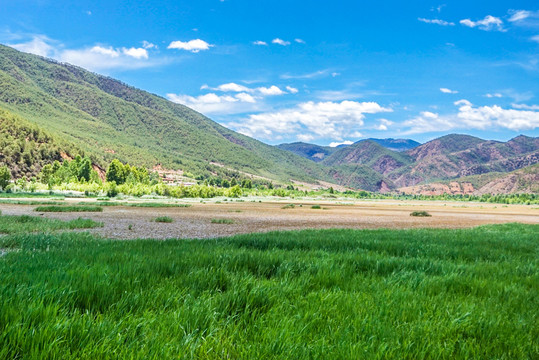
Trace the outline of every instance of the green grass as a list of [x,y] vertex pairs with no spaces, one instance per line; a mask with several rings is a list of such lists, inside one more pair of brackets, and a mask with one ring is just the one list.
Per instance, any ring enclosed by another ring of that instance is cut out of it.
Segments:
[[212,220],[211,218],[211,223],[216,224],[234,224],[234,220],[233,219],[219,218],[213,218]]
[[6,204],[27,205],[60,205],[64,204],[62,202],[52,201],[48,201],[28,200],[0,200],[0,204]]
[[19,216],[3,215],[5,216],[0,216],[0,234],[9,234],[35,232],[42,232],[66,229],[85,229],[99,227],[103,226],[103,224],[92,220],[79,218],[74,220],[65,221],[25,215]]
[[311,209],[321,209],[321,206],[319,205],[315,205],[311,206]]
[[156,222],[165,223],[172,223],[173,221],[174,220],[170,217],[166,216],[159,216],[161,217],[157,217],[153,220]]
[[426,211],[414,211],[410,213],[410,216],[419,217],[431,217],[432,215]]
[[[189,204],[169,203],[165,202],[162,203],[158,202],[143,202],[139,203],[119,202],[98,202],[94,203],[89,203],[96,206],[122,206],[133,207],[156,208],[179,207],[185,208],[193,206]],[[88,202],[80,202],[79,204],[83,205],[84,204],[88,204]]]
[[87,234],[17,235],[0,238],[0,248],[20,249],[6,253],[0,261],[0,358],[135,358],[139,359],[156,358],[246,359],[261,358],[299,359],[323,358],[328,359],[534,359],[539,355],[539,299],[539,253],[538,226],[510,224],[458,230],[437,229],[389,230],[315,230],[242,235],[223,239],[154,241],[150,240],[120,241],[97,240]]
[[39,212],[102,212],[103,208],[99,206],[56,206],[52,205],[50,206],[42,206],[36,207],[34,211]]

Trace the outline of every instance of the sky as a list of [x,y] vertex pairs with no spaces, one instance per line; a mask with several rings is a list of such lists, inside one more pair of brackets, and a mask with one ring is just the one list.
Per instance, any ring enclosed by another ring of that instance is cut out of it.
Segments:
[[410,138],[422,142],[450,133],[463,133],[485,138],[505,141],[518,135],[539,136],[539,3],[535,1],[362,1],[276,0],[120,1],[0,0],[0,42],[20,50],[74,64],[95,72],[116,78],[126,83],[190,107],[227,127],[270,144],[301,141],[334,146],[367,138]]

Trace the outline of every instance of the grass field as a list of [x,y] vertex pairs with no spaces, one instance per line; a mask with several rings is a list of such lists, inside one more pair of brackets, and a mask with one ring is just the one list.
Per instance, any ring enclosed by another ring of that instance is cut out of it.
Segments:
[[91,205],[87,206],[82,205],[70,206],[65,206],[50,205],[46,206],[40,206],[36,207],[34,211],[39,212],[102,212],[103,208],[99,206],[95,206]]
[[6,215],[4,216],[0,216],[0,234],[30,233],[33,232],[45,232],[58,230],[87,229],[103,226],[103,224],[89,219],[78,218],[70,221],[63,221],[55,219],[50,219],[39,217],[25,215],[17,216],[10,216]]
[[0,237],[0,248],[20,249],[0,257],[0,358],[207,358],[275,358],[456,359],[531,359],[539,357],[539,298],[539,246],[537,225],[506,224],[458,230],[436,229],[399,230],[312,230],[244,235],[215,240],[121,241],[100,240],[83,233],[68,233],[52,235],[20,234]]

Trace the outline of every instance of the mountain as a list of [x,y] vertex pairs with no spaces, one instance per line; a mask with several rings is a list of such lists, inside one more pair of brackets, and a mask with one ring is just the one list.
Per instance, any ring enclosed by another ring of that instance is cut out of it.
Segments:
[[159,165],[167,168],[188,171],[196,175],[226,174],[233,170],[281,181],[297,180],[314,182],[318,179],[332,180],[329,170],[304,158],[263,143],[228,129],[187,107],[135,88],[113,79],[95,74],[78,67],[25,53],[0,45],[0,109],[14,115],[65,143],[75,144],[98,164],[104,166],[113,158],[150,168]]
[[[296,142],[294,143],[288,143],[277,145],[278,148],[292,152],[298,155],[316,162],[320,162],[327,157],[340,149],[355,145],[354,144],[350,145],[342,144],[336,147],[322,146],[319,145],[301,142]],[[401,152],[412,149],[422,144],[410,139],[393,139],[391,138],[383,139],[370,138],[365,140],[361,140],[355,143],[355,144],[367,141],[375,142],[387,149],[398,152]]]
[[395,139],[391,138],[383,139],[369,138],[368,141],[373,141],[386,148],[390,150],[400,152],[412,149],[422,144],[410,139]]
[[363,140],[337,150],[323,161],[323,165],[332,166],[347,164],[360,164],[368,167],[385,176],[390,173],[399,168],[409,164],[413,161],[410,156],[406,154],[390,150],[376,142],[371,140]]
[[419,185],[400,188],[397,190],[407,194],[438,195],[446,193],[453,194],[470,194],[474,195],[495,194],[530,193],[539,194],[539,163],[531,166],[526,167],[507,173],[493,172],[489,173],[458,178],[451,181],[437,182],[425,185]]
[[[218,176],[229,177],[239,173],[284,183],[294,180],[302,182],[344,185],[351,188],[375,191],[389,191],[402,187],[481,174],[509,172],[539,163],[539,138],[520,136],[507,142],[489,141],[466,135],[448,135],[417,146],[412,140],[384,139],[363,140],[349,146],[331,148],[302,143],[284,144],[279,147],[271,146],[228,129],[192,109],[130,86],[116,80],[89,72],[81,68],[22,52],[0,45],[0,159],[0,165],[8,164],[16,177],[36,175],[44,164],[78,154],[89,156],[96,167],[103,168],[114,158],[134,165],[184,171],[193,176]],[[409,146],[416,146],[405,151],[399,151]]]
[[295,154],[311,160],[317,162],[324,160],[327,156],[331,154],[337,150],[335,147],[323,146],[301,142],[296,142],[294,143],[288,143],[277,145],[278,148],[295,153]]
[[13,114],[6,110],[0,109],[0,165],[8,164],[12,173],[15,178],[19,178],[25,176],[29,178],[39,173],[45,164],[59,160],[71,153],[81,153],[81,151],[74,145],[59,141],[36,126],[18,116]]
[[387,176],[393,181],[395,185],[401,187],[436,181],[442,179],[453,179],[465,176],[475,175],[492,172],[508,172],[532,165],[539,162],[539,138],[534,138],[521,135],[507,142],[489,141],[466,135],[451,134],[428,142],[405,152],[414,160],[411,164]]

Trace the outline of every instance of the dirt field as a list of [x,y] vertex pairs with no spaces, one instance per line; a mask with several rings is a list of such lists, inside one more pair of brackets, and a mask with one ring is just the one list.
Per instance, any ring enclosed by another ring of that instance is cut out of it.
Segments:
[[[36,215],[67,220],[79,217],[90,218],[104,223],[104,228],[89,230],[108,238],[119,239],[150,238],[160,239],[171,238],[203,238],[227,236],[235,234],[283,230],[292,230],[312,228],[409,228],[430,227],[449,228],[470,227],[485,224],[515,222],[539,224],[539,206],[509,205],[461,202],[378,200],[374,201],[336,202],[291,201],[266,202],[222,202],[193,203],[192,207],[172,208],[149,208],[114,206],[104,207],[103,213],[38,213],[34,211],[35,206],[0,204],[3,215]],[[416,210],[424,210],[429,212],[433,217],[411,217],[409,213]],[[158,216],[167,216],[174,219],[174,223],[158,223],[151,221]],[[232,219],[234,224],[213,224],[211,219]],[[284,205],[295,203],[295,208],[282,209]],[[321,205],[322,209],[311,209],[314,204]]]

